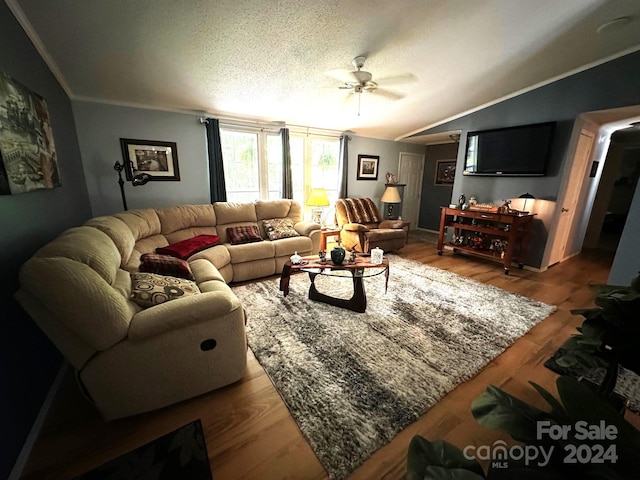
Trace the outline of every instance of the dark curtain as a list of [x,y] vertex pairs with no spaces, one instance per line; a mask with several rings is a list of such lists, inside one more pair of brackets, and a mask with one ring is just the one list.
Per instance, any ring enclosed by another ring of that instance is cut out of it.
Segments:
[[290,146],[290,137],[288,128],[282,128],[280,132],[282,144],[282,198],[287,199],[293,199],[292,169]]
[[346,135],[342,135],[340,138],[339,167],[339,172],[340,184],[338,194],[339,198],[348,198],[348,142],[351,138]]
[[225,177],[224,175],[223,160],[219,124],[219,119],[208,118],[206,122],[206,127],[208,150],[209,173],[210,181],[210,197],[211,203],[218,202],[223,202],[227,201]]

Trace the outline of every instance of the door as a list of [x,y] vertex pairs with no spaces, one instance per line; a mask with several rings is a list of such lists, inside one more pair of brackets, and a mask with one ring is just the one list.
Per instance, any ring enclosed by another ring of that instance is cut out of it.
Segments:
[[549,259],[549,266],[562,261],[566,258],[566,250],[572,225],[576,214],[575,210],[588,168],[594,139],[593,134],[583,130],[580,135],[578,142],[567,185],[563,199],[559,203],[561,211],[558,217],[556,231]]
[[398,182],[406,185],[404,188],[404,194],[402,206],[402,216],[405,221],[411,222],[413,229],[417,227],[420,204],[425,156],[421,154],[401,152],[399,156],[398,178]]

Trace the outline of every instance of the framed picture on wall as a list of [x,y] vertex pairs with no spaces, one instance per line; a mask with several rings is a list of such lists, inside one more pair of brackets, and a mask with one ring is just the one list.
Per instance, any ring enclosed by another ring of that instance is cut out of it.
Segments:
[[358,155],[357,176],[357,180],[377,180],[378,176],[379,156],[367,155],[361,154]]
[[125,163],[130,168],[125,168],[126,178],[130,181],[133,177],[133,171],[140,173],[146,173],[150,175],[150,180],[157,181],[179,181],[180,179],[177,150],[176,142],[153,141],[128,139],[120,138],[122,152]]
[[436,167],[434,184],[437,185],[448,186],[452,186],[454,183],[456,167],[456,160],[437,160],[436,163]]
[[7,74],[0,71],[0,195],[14,195],[42,189],[52,189],[62,186],[51,121],[46,100],[35,92]]

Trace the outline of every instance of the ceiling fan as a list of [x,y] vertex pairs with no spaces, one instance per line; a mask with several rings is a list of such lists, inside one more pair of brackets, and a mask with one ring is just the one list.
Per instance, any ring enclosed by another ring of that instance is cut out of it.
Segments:
[[[379,83],[373,81],[373,76],[370,72],[363,70],[365,60],[366,56],[357,56],[352,61],[355,70],[351,71],[339,70],[328,71],[328,75],[342,82],[338,88],[344,90],[348,90],[350,94],[358,94],[358,115],[360,115],[360,106],[361,94],[368,92],[383,96],[393,100],[398,100],[404,98],[404,94],[399,93],[383,88],[379,88]],[[416,78],[412,75],[404,75],[397,77],[389,78],[380,80],[380,82],[389,83],[405,82]]]

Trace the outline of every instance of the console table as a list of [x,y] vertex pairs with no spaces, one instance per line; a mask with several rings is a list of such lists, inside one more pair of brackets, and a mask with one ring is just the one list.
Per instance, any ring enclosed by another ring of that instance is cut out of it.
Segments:
[[523,268],[523,263],[527,248],[534,215],[530,214],[504,213],[476,210],[464,210],[456,208],[441,207],[441,218],[437,248],[438,254],[442,255],[445,242],[445,235],[447,227],[453,227],[453,239],[446,244],[452,248],[454,253],[462,252],[502,262],[504,266],[504,273],[508,274],[512,262],[517,262],[519,268]]

